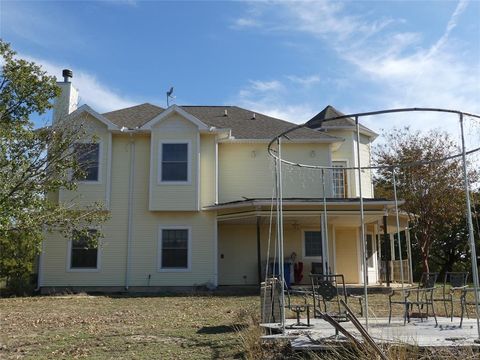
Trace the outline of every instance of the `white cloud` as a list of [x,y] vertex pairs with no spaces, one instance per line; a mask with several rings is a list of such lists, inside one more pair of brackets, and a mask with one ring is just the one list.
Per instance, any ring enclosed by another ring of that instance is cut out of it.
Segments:
[[57,12],[47,8],[40,2],[35,2],[31,3],[19,1],[2,1],[0,7],[0,31],[5,36],[13,35],[24,39],[38,46],[49,49],[53,48],[57,49],[64,48],[82,48],[85,44],[81,29],[79,29],[71,14],[67,14],[59,18]]
[[469,0],[460,0],[451,17],[448,23],[445,31],[441,38],[432,46],[429,52],[429,56],[435,55],[438,51],[440,49],[446,44],[450,35],[452,31],[457,25],[460,17],[467,7]]
[[[73,77],[72,82],[75,87],[79,90],[80,102],[85,103],[92,107],[95,110],[99,112],[105,112],[120,109],[138,104],[130,98],[119,93],[100,82],[95,75],[73,67],[70,67],[73,71]],[[62,66],[43,59],[40,59],[24,55],[19,55],[19,57],[39,64],[48,74],[61,79],[62,69],[67,68],[69,66]]]
[[[360,13],[352,14],[352,7],[347,8],[344,3],[327,1],[307,2],[281,2],[265,6],[262,13],[257,10],[259,20],[269,19],[269,25],[264,26],[266,30],[287,33],[301,32],[312,36],[312,42],[317,39],[331,48],[336,57],[354,66],[349,80],[353,82],[359,79],[368,84],[362,96],[371,100],[364,103],[364,107],[355,111],[402,107],[432,107],[457,109],[480,114],[480,77],[479,54],[467,46],[463,47],[454,36],[454,30],[461,22],[469,2],[462,0],[457,5],[438,40],[425,44],[425,37],[420,27],[417,31],[402,31],[406,20],[398,18],[383,18],[370,20],[373,13]],[[458,129],[458,124],[430,114],[421,123],[412,117],[391,117],[393,123],[411,124],[414,128],[441,127],[456,134]],[[270,101],[271,109],[282,108],[283,99],[279,97],[277,105]],[[359,94],[344,94],[353,98]],[[294,77],[288,79],[293,81]]]
[[271,91],[279,91],[283,89],[284,88],[283,84],[279,81],[276,80],[268,81],[250,80],[251,86],[254,90],[262,92]]
[[138,5],[138,1],[134,0],[101,0],[107,3],[113,4],[116,5],[126,5],[135,7]]
[[287,89],[281,81],[277,80],[266,81],[256,80],[250,80],[247,86],[241,88],[232,102],[242,107],[274,117],[290,121],[296,123],[301,123],[306,121],[317,113],[309,104],[300,104],[286,105],[285,98],[288,93]]
[[260,27],[261,25],[257,20],[252,17],[243,17],[234,20],[232,26],[231,24],[231,28],[235,29],[250,28]]
[[320,76],[316,75],[306,76],[303,77],[294,75],[288,75],[287,77],[291,82],[299,84],[306,87],[310,87],[312,85],[320,82],[321,80]]

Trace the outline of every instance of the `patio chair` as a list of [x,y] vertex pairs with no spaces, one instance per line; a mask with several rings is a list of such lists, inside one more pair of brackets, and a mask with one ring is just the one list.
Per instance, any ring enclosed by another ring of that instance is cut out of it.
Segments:
[[[475,301],[475,296],[474,298],[475,293],[475,289],[466,287],[462,290],[462,294],[460,299],[461,303],[461,309],[462,307],[461,316],[460,327],[462,327],[463,322],[464,310],[467,311],[467,318],[468,316],[468,311],[467,306],[470,305],[477,305]],[[473,297],[473,299],[471,300],[467,299],[468,293],[472,293]],[[480,290],[478,290],[478,297],[480,300]]]
[[347,304],[347,293],[343,274],[310,274],[312,289],[311,293],[313,299],[314,317],[323,317],[318,315],[322,313],[327,314],[337,321],[339,322],[344,321],[348,321],[345,312],[341,306],[340,299],[341,297]]
[[311,265],[311,274],[323,274],[323,264],[320,262],[312,262]]
[[[410,312],[415,304],[419,312],[421,321],[423,321],[423,317],[422,310],[425,305],[426,307],[426,317],[428,318],[430,306],[432,309],[432,313],[434,317],[436,325],[437,326],[438,324],[435,312],[433,297],[436,287],[435,285],[438,277],[438,273],[430,273],[425,272],[422,275],[419,285],[415,287],[408,287],[403,290],[402,298],[398,299],[394,299],[394,297],[397,293],[398,290],[392,290],[392,292],[389,296],[389,324],[391,321],[392,309],[392,305],[402,305],[404,308],[404,326],[408,320],[410,323]],[[413,299],[409,298],[413,293]]]
[[[446,316],[449,316],[449,313],[447,309],[447,303],[451,304],[450,305],[450,317],[453,322],[453,304],[455,300],[455,294],[458,293],[462,294],[462,290],[466,288],[469,274],[468,272],[446,272],[445,274],[444,281],[442,287],[442,298],[434,298],[434,301],[438,302],[441,301],[443,302]],[[458,302],[461,302],[461,299],[459,298]]]
[[[285,293],[286,303],[284,307],[289,310],[295,313],[296,317],[296,323],[289,326],[290,328],[297,327],[303,327],[305,326],[310,327],[310,305],[308,302],[308,298],[310,295],[310,291],[300,290],[295,290],[286,288],[284,289]],[[306,313],[307,320],[306,324],[300,321],[300,313]]]

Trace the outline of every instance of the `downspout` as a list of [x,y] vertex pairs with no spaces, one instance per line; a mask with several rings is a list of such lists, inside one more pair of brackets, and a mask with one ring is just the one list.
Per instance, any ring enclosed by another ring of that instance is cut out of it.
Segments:
[[129,289],[130,278],[131,262],[131,252],[133,232],[133,200],[134,180],[135,158],[135,142],[132,135],[133,135],[134,130],[123,128],[120,130],[123,132],[128,132],[130,135],[130,163],[129,180],[128,203],[127,231],[126,265],[125,280],[125,290]]
[[40,290],[42,286],[43,282],[43,260],[45,248],[45,231],[44,233],[44,237],[42,240],[42,247],[41,251],[39,255],[38,264],[37,284],[37,287],[33,290],[36,292]]
[[384,237],[383,235],[384,244],[383,242],[384,248],[384,253],[386,276],[387,287],[390,287],[390,262],[389,249],[387,241],[389,238],[388,230],[387,226],[388,226],[387,220],[388,212],[387,209],[384,210],[383,223]]

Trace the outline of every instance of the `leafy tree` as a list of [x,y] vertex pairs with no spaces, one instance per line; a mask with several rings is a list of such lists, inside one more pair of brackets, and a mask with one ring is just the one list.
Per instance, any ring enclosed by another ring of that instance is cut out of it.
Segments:
[[44,235],[48,231],[59,230],[68,235],[75,229],[87,235],[88,226],[105,220],[107,215],[102,209],[102,204],[93,204],[85,209],[77,209],[73,203],[58,203],[55,196],[60,188],[75,190],[77,185],[74,179],[78,178],[84,173],[71,149],[73,144],[86,136],[82,122],[60,121],[54,125],[37,130],[29,119],[32,114],[44,114],[53,107],[53,101],[60,91],[53,76],[49,76],[37,64],[17,58],[10,45],[0,40],[0,54],[2,58],[0,78],[0,277],[7,277],[11,283],[20,283],[27,279],[32,270],[34,260],[40,249],[40,245]]
[[[429,260],[433,254],[435,258],[435,265],[451,270],[455,262],[466,259],[468,248],[468,232],[465,226],[465,196],[461,157],[449,160],[398,168],[396,169],[397,193],[398,198],[405,200],[405,204],[400,209],[408,214],[411,227],[412,239],[412,245],[417,248],[421,258],[422,271],[430,271]],[[396,129],[385,134],[385,142],[377,147],[374,153],[374,162],[378,165],[390,165],[417,162],[424,160],[431,161],[440,159],[459,153],[459,148],[447,133],[435,129],[425,134],[418,131],[412,131],[407,127],[402,129]],[[376,196],[393,198],[393,184],[392,169],[380,169],[375,177]],[[472,171],[469,175],[471,183],[478,179],[478,174]]]

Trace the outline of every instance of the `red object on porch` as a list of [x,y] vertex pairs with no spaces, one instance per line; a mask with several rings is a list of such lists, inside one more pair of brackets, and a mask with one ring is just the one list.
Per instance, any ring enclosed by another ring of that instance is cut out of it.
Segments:
[[303,262],[298,262],[294,264],[294,282],[297,284],[301,282],[303,278]]

